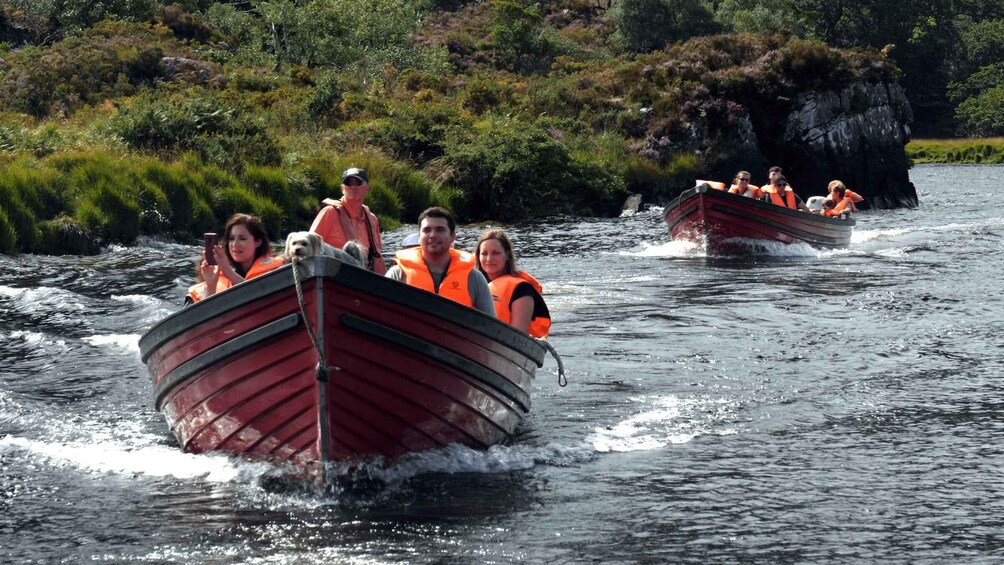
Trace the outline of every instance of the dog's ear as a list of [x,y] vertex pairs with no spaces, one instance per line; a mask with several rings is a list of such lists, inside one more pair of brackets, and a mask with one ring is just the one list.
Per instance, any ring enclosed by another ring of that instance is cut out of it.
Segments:
[[320,235],[312,232],[306,232],[307,237],[309,241],[314,255],[320,255],[322,251],[322,246],[323,240]]

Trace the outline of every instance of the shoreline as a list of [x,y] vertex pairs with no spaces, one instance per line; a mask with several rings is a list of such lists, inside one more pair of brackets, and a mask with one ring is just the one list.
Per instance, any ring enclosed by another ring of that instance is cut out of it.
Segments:
[[1004,164],[1004,137],[992,138],[919,139],[910,141],[905,147],[907,157],[912,164]]

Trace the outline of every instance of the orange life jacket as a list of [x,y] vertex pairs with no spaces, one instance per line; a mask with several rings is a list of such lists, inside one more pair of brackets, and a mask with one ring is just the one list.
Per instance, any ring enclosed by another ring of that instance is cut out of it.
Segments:
[[468,282],[471,270],[475,267],[475,257],[471,254],[450,248],[450,263],[438,290],[434,286],[433,278],[424,260],[420,246],[401,250],[396,253],[397,262],[405,276],[405,283],[435,293],[473,308],[473,299],[469,291]]
[[858,211],[855,203],[863,200],[863,197],[856,193],[846,188],[842,199],[838,196],[836,191],[831,192],[828,197],[835,202],[839,202],[838,206],[843,203],[845,207],[849,204],[851,211]]
[[518,271],[517,276],[503,275],[498,277],[489,283],[497,318],[505,323],[511,323],[511,308],[512,296],[518,285],[524,282],[529,283],[538,295],[535,299],[535,307],[528,330],[531,336],[539,338],[547,338],[551,324],[550,316],[545,307],[543,312],[538,312],[536,305],[538,296],[542,302],[542,285],[532,276],[522,271]]
[[[355,240],[364,246],[366,250],[366,256],[364,260],[367,269],[380,274],[385,274],[386,266],[382,256],[381,242],[379,238],[379,225],[375,216],[366,205],[362,205],[362,215],[366,228],[368,244],[360,240],[348,212],[345,208],[343,200],[324,199],[322,203],[333,208],[345,239],[341,241],[327,230],[322,230],[328,233],[315,232],[322,236],[326,242],[338,248],[342,248],[347,241]],[[320,213],[311,229],[321,229],[317,222],[321,217]]]
[[[749,197],[757,199],[761,199],[763,195],[763,192],[760,187],[752,184],[748,184],[747,188],[749,192]],[[741,191],[740,186],[732,184],[729,189],[728,192],[732,194],[745,195],[745,191]]]
[[783,198],[779,195],[774,187],[768,186],[763,189],[763,192],[769,196],[772,203],[777,205],[792,209],[797,209],[797,205],[794,192],[791,188],[787,187],[784,188],[785,195]]
[[[262,256],[255,260],[244,279],[247,280],[260,276],[284,265],[286,261],[281,257]],[[204,299],[206,295],[207,286],[205,282],[200,282],[190,287],[188,291],[188,296],[193,303]],[[229,288],[234,285],[222,272],[217,281],[216,290],[216,294]]]
[[697,180],[695,186],[698,186],[702,184],[708,184],[712,188],[716,190],[726,190],[726,185],[722,182],[703,180]]
[[833,208],[829,210],[823,211],[824,214],[831,217],[835,217],[838,216],[846,210],[849,205],[853,209],[848,211],[854,210],[854,206],[853,201],[850,197],[845,197]]

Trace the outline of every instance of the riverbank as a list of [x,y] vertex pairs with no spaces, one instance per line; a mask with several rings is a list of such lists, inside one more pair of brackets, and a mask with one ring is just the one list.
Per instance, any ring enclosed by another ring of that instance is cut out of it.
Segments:
[[907,156],[913,164],[1004,164],[1004,137],[991,138],[937,139],[920,139],[911,141],[906,147]]

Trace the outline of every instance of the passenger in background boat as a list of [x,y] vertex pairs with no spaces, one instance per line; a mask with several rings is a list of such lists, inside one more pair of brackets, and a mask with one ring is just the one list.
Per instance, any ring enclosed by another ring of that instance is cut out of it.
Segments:
[[347,241],[356,240],[363,248],[366,268],[383,275],[387,269],[382,256],[382,243],[378,219],[363,202],[370,189],[367,172],[360,168],[349,168],[342,173],[342,199],[323,199],[325,207],[318,213],[309,230],[322,236],[325,242],[341,250]]
[[454,249],[453,244],[456,238],[456,223],[452,213],[442,207],[434,207],[423,211],[419,218],[419,246],[398,251],[396,255],[397,264],[387,271],[386,276],[440,295],[495,317],[495,310],[487,280],[481,272],[475,268],[475,258],[471,254]]
[[852,212],[858,211],[856,203],[863,201],[863,197],[847,188],[841,180],[833,180],[828,185],[829,194],[828,198],[834,202],[836,207],[835,209],[839,208],[838,214],[845,210]]
[[751,175],[748,171],[739,171],[734,178],[732,186],[729,189],[729,193],[745,196],[757,199],[761,199],[763,195],[761,188],[750,183]]
[[512,244],[506,233],[501,228],[485,231],[478,239],[475,250],[477,268],[488,279],[497,318],[534,337],[544,338],[548,336],[551,323],[550,314],[542,295],[542,286],[534,277],[516,268],[516,259]]
[[203,281],[196,284],[191,287],[186,298],[186,304],[197,302],[240,283],[271,271],[283,265],[284,261],[280,258],[272,257],[269,237],[263,224],[259,218],[251,215],[238,213],[231,216],[225,227],[223,239],[226,243],[225,247],[218,244],[211,250],[216,264],[210,264],[204,251],[199,267]]
[[762,200],[791,209],[796,209],[808,212],[812,212],[809,208],[787,184],[786,178],[782,175],[772,180],[772,184],[762,188],[764,195]]

